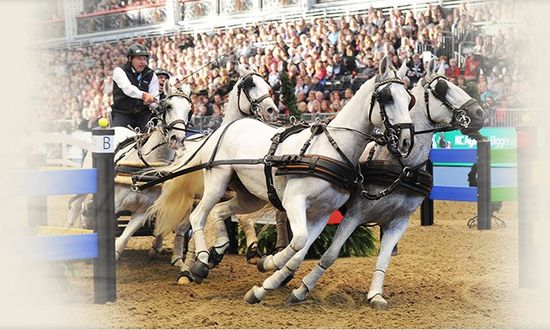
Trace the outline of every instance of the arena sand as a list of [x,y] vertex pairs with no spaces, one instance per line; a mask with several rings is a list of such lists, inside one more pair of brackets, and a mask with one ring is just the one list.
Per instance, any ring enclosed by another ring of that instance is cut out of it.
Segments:
[[[543,326],[532,315],[537,307],[529,303],[536,294],[536,289],[518,289],[517,254],[517,208],[515,203],[506,203],[498,215],[506,221],[507,226],[489,231],[480,231],[466,227],[466,221],[476,213],[475,204],[452,202],[435,202],[435,225],[428,227],[419,226],[419,212],[414,214],[409,228],[399,245],[399,253],[392,260],[386,279],[384,293],[390,304],[389,310],[379,311],[369,308],[366,298],[376,258],[372,257],[339,259],[325,274],[306,302],[298,305],[288,305],[284,302],[291,289],[299,286],[299,280],[315,266],[316,260],[306,260],[293,280],[285,287],[270,293],[260,305],[248,305],[243,300],[244,294],[254,285],[259,285],[266,275],[259,273],[253,265],[247,264],[243,256],[226,256],[219,268],[211,270],[209,278],[199,285],[180,286],[176,284],[177,270],[169,265],[170,253],[164,253],[158,260],[148,261],[147,251],[152,241],[151,237],[132,238],[118,265],[117,272],[118,300],[104,305],[93,305],[92,266],[90,262],[69,263],[65,267],[64,284],[62,294],[68,305],[67,312],[87,316],[82,318],[82,327],[119,328],[520,328]],[[66,197],[50,197],[50,219],[64,219]]]

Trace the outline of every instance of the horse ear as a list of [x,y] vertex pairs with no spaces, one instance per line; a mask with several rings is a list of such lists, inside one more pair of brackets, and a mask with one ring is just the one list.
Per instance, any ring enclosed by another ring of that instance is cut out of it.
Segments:
[[427,78],[431,77],[434,73],[435,63],[435,58],[432,58],[428,63],[426,72],[426,76]]
[[182,84],[181,88],[180,88],[183,93],[187,95],[190,95],[191,93],[190,85],[188,84]]
[[402,64],[397,73],[398,77],[401,79],[402,79],[406,76],[407,70],[408,72],[407,62],[404,60]]
[[445,63],[444,61],[440,61],[440,63],[437,73],[439,75],[444,75],[445,73]]
[[384,56],[379,65],[379,72],[381,77],[385,77],[389,72],[390,68],[389,63],[390,65],[390,62],[387,56]]
[[237,71],[241,77],[245,76],[250,72],[243,66],[245,65],[239,64],[237,66]]
[[164,94],[166,95],[170,95],[171,93],[172,85],[174,81],[174,78],[170,78],[169,80],[165,81],[164,86]]

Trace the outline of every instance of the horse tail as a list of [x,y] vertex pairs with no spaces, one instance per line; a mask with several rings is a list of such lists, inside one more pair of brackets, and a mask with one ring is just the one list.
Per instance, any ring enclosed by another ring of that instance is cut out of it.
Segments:
[[[165,236],[176,229],[177,225],[180,223],[189,215],[193,208],[194,202],[197,197],[202,195],[204,187],[203,180],[203,170],[198,170],[175,178],[164,183],[159,197],[147,211],[147,218],[156,217],[155,224],[155,235],[161,235]],[[200,157],[196,157],[184,167],[180,167],[181,169],[186,168],[200,164]]]

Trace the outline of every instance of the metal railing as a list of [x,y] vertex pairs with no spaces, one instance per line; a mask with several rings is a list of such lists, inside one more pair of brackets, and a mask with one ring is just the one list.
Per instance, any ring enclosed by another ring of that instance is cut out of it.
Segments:
[[126,29],[160,24],[166,21],[167,15],[165,4],[159,4],[148,7],[125,10],[120,10],[81,15],[76,18],[77,22],[77,35],[83,35],[101,32]]

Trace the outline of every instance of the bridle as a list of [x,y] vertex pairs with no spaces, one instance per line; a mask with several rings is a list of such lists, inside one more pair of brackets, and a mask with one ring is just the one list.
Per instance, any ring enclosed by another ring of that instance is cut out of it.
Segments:
[[[189,96],[179,89],[176,88],[175,91],[171,92],[166,98],[160,101],[160,110],[155,109],[154,111],[157,118],[161,119],[161,127],[165,136],[167,136],[168,132],[172,130],[175,130],[187,132],[187,131],[192,125],[190,120],[192,115],[192,111],[189,111],[187,122],[182,119],[177,119],[169,123],[166,123],[166,115],[169,105],[167,102],[170,98],[175,97],[179,97],[183,98],[188,101],[191,106],[192,102]],[[184,128],[174,127],[179,124],[184,125]]]
[[[385,130],[383,136],[385,141],[379,141],[383,144],[386,144],[391,152],[397,157],[403,157],[398,150],[399,136],[401,130],[408,129],[413,137],[414,135],[414,127],[413,123],[402,123],[394,124],[390,123],[385,107],[385,104],[393,102],[393,99],[390,88],[390,84],[399,84],[404,85],[403,81],[397,77],[395,73],[395,77],[379,81],[379,75],[376,79],[376,84],[371,99],[371,103],[369,113],[369,120],[372,124],[372,113],[376,102],[378,102],[382,120]],[[409,104],[409,111],[415,106],[415,98],[407,89],[407,93],[411,96],[411,100]],[[411,143],[407,151],[407,153],[404,157],[408,156],[412,150],[414,143],[414,139],[411,139]]]
[[[241,79],[237,86],[237,103],[238,109],[244,117],[252,116],[258,119],[263,120],[261,113],[260,103],[264,100],[271,97],[270,93],[265,94],[256,99],[253,99],[250,94],[250,89],[254,88],[255,84],[253,80],[253,76],[257,76],[264,80],[262,76],[257,73],[253,72],[247,75]],[[250,104],[250,112],[248,113],[242,110],[240,104],[240,96],[243,92]]]
[[[478,104],[476,100],[472,98],[464,103],[463,105],[457,108],[446,99],[446,94],[448,90],[447,79],[445,76],[439,75],[435,75],[435,76],[424,82],[425,90],[424,95],[428,119],[435,124],[431,116],[429,104],[429,93],[431,92],[434,97],[440,101],[453,113],[453,117],[450,123],[450,127],[457,129],[468,129],[472,119],[467,115],[467,110],[471,105]],[[434,81],[438,81],[434,87],[431,86]]]

